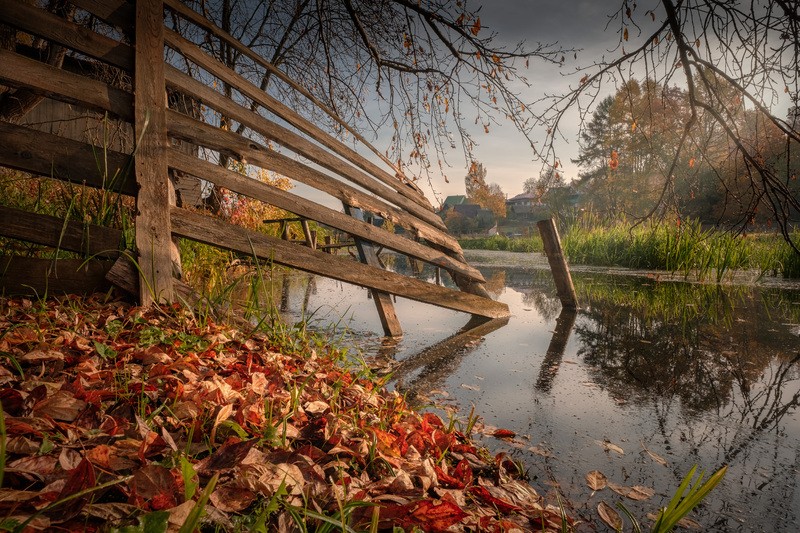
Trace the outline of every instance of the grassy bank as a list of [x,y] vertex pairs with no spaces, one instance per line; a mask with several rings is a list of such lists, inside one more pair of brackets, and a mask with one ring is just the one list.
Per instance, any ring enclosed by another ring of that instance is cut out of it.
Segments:
[[[624,221],[603,225],[593,218],[588,217],[579,221],[562,233],[562,245],[570,263],[577,264],[666,271],[683,275],[687,278],[708,281],[722,281],[735,271],[754,270],[761,276],[767,275],[800,278],[800,257],[778,234],[738,235],[712,229],[703,229],[698,221],[685,221],[679,224],[650,221],[637,225]],[[514,238],[497,236],[459,241],[463,248],[523,252],[542,252],[542,246],[540,237]],[[800,240],[800,234],[795,233],[796,242]]]

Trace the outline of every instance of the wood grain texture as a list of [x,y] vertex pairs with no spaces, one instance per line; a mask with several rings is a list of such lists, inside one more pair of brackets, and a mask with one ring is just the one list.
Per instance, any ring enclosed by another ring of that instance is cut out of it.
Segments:
[[559,235],[554,221],[551,217],[550,219],[542,220],[536,223],[543,241],[544,249],[547,256],[551,272],[553,276],[559,298],[563,307],[573,309],[577,308],[577,297],[572,280],[568,265],[563,254]]
[[[402,328],[399,320],[397,316],[391,294],[387,292],[371,288],[371,292],[385,335],[391,337],[398,337],[402,336]],[[372,244],[361,239],[355,239],[355,243],[360,261],[369,266],[378,269],[382,268],[374,248]],[[344,208],[346,213],[358,221],[364,221],[364,216],[361,210],[345,205]]]
[[301,216],[321,223],[403,254],[419,259],[479,282],[485,281],[480,271],[469,265],[419,243],[364,222],[356,220],[342,213],[286,191],[277,188],[183,153],[174,149],[168,149],[169,166],[212,182],[217,185]]
[[143,305],[174,301],[171,251],[170,210],[167,159],[166,155],[167,137],[165,112],[167,105],[164,77],[163,4],[161,0],[139,0],[136,5],[135,127],[136,137],[139,141],[136,154],[135,167],[136,180],[139,187],[137,196],[136,243],[140,273],[140,298]]
[[[80,184],[84,184],[97,188],[104,188],[127,195],[135,195],[136,185],[132,175],[132,158],[128,155],[68,139],[22,126],[0,122],[0,165],[35,174]],[[104,155],[101,162],[97,159],[100,154]],[[47,147],[46,151],[41,147]]]
[[219,151],[238,160],[244,160],[251,164],[273,171],[306,184],[328,194],[347,204],[367,210],[409,230],[412,234],[459,254],[461,249],[456,240],[446,232],[432,226],[412,215],[358,189],[282,154],[276,152],[261,144],[230,131],[226,131],[198,121],[169,109],[167,113],[169,135],[192,143]]
[[122,232],[117,229],[94,225],[86,225],[72,221],[65,221],[53,216],[30,213],[25,211],[4,206],[0,206],[0,235],[77,253],[104,258],[114,258],[118,256],[122,239]]
[[28,88],[37,93],[53,99],[108,113],[129,122],[133,121],[133,96],[126,92],[112,87],[102,82],[56,68],[12,52],[0,49],[0,81],[11,86]]
[[233,227],[223,221],[174,207],[172,214],[172,230],[176,235],[250,255],[254,253],[260,258],[287,266],[371,289],[376,289],[414,300],[446,308],[491,318],[509,317],[508,306],[503,303],[424,282],[392,272],[373,268],[350,260],[344,257],[334,256],[290,243],[255,232]]
[[113,261],[73,259],[60,259],[56,260],[13,256],[0,257],[0,287],[5,294],[40,296],[56,294],[88,294],[107,291],[111,285],[105,278],[105,274],[112,265]]
[[0,0],[0,21],[51,41],[56,42],[66,47],[80,52],[128,71],[133,71],[133,51],[131,47],[95,32],[86,27],[66,20],[44,10],[17,0]]
[[132,32],[134,27],[133,22],[135,18],[135,5],[129,2],[122,0],[71,0],[72,4],[91,13],[110,25],[115,26],[127,32]]

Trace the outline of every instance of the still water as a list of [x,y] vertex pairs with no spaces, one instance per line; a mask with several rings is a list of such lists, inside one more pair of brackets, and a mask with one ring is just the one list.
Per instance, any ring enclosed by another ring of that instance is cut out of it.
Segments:
[[[571,514],[584,522],[579,531],[608,531],[597,516],[597,504],[622,502],[648,527],[646,515],[665,505],[685,474],[696,464],[709,473],[730,464],[725,480],[690,517],[708,531],[800,531],[800,284],[714,285],[669,281],[654,273],[572,271],[581,305],[576,314],[562,313],[545,260],[535,255],[468,251],[467,259],[483,272],[493,297],[508,304],[513,315],[506,325],[472,338],[447,340],[469,320],[469,316],[398,298],[395,306],[406,335],[398,342],[386,342],[367,290],[325,279],[299,275],[288,281],[283,307],[288,317],[303,317],[358,350],[374,367],[393,372],[392,386],[407,394],[410,400],[445,412],[455,410],[465,420],[473,405],[486,427],[509,429],[518,435],[512,442],[482,436],[483,445],[519,460],[529,472],[532,484],[555,504],[557,494],[569,504]],[[594,492],[587,486],[586,473],[601,471],[609,481],[625,487],[640,486],[654,488],[655,496],[641,500],[627,498],[607,488]],[[408,270],[405,260],[389,257],[391,269]],[[419,275],[435,280],[435,272],[425,270]]]

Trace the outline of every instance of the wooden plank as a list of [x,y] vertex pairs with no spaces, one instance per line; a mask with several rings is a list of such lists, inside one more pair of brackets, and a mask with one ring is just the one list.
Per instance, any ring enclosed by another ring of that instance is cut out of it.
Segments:
[[245,160],[249,163],[278,173],[309,185],[338,199],[344,203],[367,210],[409,230],[412,234],[451,251],[461,251],[458,242],[452,236],[381,200],[330,176],[231,131],[226,131],[198,121],[169,109],[167,113],[169,135],[231,156],[239,160]]
[[[168,65],[166,72],[167,83],[179,91],[187,94],[241,123],[270,140],[288,148],[300,155],[358,185],[442,230],[447,229],[441,218],[430,209],[422,206],[322,148],[297,134],[234,102],[213,89]],[[214,75],[235,87],[247,96],[257,101],[261,99],[262,91],[215,59],[209,56],[192,43],[172,32],[167,32],[168,44]]]
[[[391,337],[398,337],[402,336],[402,329],[391,298],[391,294],[387,292],[376,289],[370,289],[385,335]],[[382,268],[374,248],[371,244],[360,239],[355,239],[355,243],[361,262],[374,268]],[[344,207],[346,213],[357,220],[364,221],[363,211],[346,205]]]
[[171,252],[170,209],[166,148],[168,143],[165,112],[167,105],[164,77],[164,46],[163,5],[162,0],[139,0],[136,5],[135,127],[135,132],[138,143],[135,162],[135,174],[139,190],[137,194],[136,243],[140,273],[140,296],[142,305],[174,301]]
[[128,195],[134,195],[136,191],[136,183],[129,174],[132,167],[131,156],[81,142],[63,138],[26,127],[0,122],[0,165],[35,174],[98,188],[102,188]]
[[189,173],[233,191],[315,221],[378,244],[394,251],[414,257],[479,282],[485,281],[480,271],[471,266],[421,244],[372,225],[356,220],[342,213],[291,193],[252,179],[209,162],[198,159],[174,149],[168,149],[169,166],[183,172]]
[[57,260],[14,256],[0,257],[0,286],[5,294],[31,295],[41,297],[52,294],[89,294],[95,292],[106,292],[112,285],[105,280],[105,274],[112,265],[113,261],[73,259],[61,259]]
[[[164,4],[187,20],[204,29],[221,39],[242,55],[249,58],[303,96],[333,119],[393,170],[397,179],[416,194],[420,205],[431,208],[427,199],[419,188],[414,183],[404,176],[402,171],[379,150],[366,140],[356,129],[340,118],[336,112],[332,110],[303,87],[290,78],[284,73],[262,57],[198,13],[176,0],[166,0]],[[297,128],[312,136],[317,129],[315,125],[307,121],[285,106],[277,106],[271,111]],[[369,167],[347,155],[343,155],[358,166],[369,172],[373,172]],[[334,152],[336,150],[329,146]]]
[[38,94],[57,100],[104,112],[131,122],[133,118],[133,96],[125,91],[111,87],[100,81],[62,70],[6,50],[0,50],[0,79],[4,84],[31,89]]
[[103,258],[114,258],[118,256],[122,238],[122,232],[117,229],[94,225],[86,225],[72,221],[65,221],[53,216],[31,213],[25,211],[4,206],[0,206],[0,235],[12,238],[83,254],[87,256],[97,256]]
[[555,283],[558,295],[563,307],[567,308],[576,309],[578,305],[577,301],[577,297],[567,263],[564,257],[558,232],[553,219],[549,219],[538,221],[537,226],[543,241],[544,248]]
[[392,272],[372,268],[344,257],[334,256],[290,243],[256,232],[232,226],[218,219],[174,207],[172,214],[172,230],[176,235],[249,255],[255,254],[259,258],[287,266],[371,289],[376,289],[421,302],[490,318],[510,317],[508,306],[503,303],[434,285]]
[[28,32],[63,45],[67,47],[128,71],[133,71],[133,50],[129,46],[97,33],[83,26],[66,20],[56,15],[18,0],[0,0],[0,21]]
[[94,15],[105,22],[126,32],[132,33],[134,27],[133,23],[135,16],[135,8],[134,4],[120,0],[71,0],[72,4]]

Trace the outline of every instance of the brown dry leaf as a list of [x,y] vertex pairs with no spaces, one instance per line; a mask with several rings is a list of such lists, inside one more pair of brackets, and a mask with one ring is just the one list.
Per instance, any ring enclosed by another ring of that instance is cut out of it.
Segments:
[[618,512],[610,506],[604,502],[600,502],[597,507],[598,514],[603,522],[616,531],[622,530],[623,522]]
[[210,434],[210,438],[211,442],[214,442],[217,428],[221,423],[225,421],[229,418],[233,411],[233,404],[224,404],[220,409],[215,418]]
[[607,480],[606,476],[602,473],[596,470],[594,470],[586,474],[587,485],[594,491],[603,490],[607,485]]
[[73,394],[67,391],[59,390],[38,403],[34,406],[34,415],[39,416],[47,415],[56,420],[67,422],[74,421],[87,404],[81,400],[75,398]]
[[638,501],[641,501],[649,499],[656,493],[652,488],[636,485],[632,487],[626,496],[631,499]]
[[15,358],[22,363],[29,363],[33,364],[37,363],[53,361],[64,361],[64,356],[62,352],[54,350],[43,350],[37,349]]
[[8,488],[0,488],[0,503],[19,503],[29,501],[41,495],[38,491],[32,491],[16,490]]
[[533,446],[528,448],[528,452],[529,451],[537,455],[548,458],[553,458],[554,456],[551,452],[545,449],[538,446]]
[[643,442],[640,442],[645,452],[652,460],[661,465],[667,467],[668,463],[664,458],[654,452],[650,450],[645,446]]
[[685,517],[678,520],[677,525],[683,528],[687,529],[702,530],[703,526],[699,523],[689,518]]
[[620,447],[618,445],[614,444],[607,440],[600,441],[596,440],[595,442],[602,447],[607,451],[612,451],[617,453],[620,455],[624,455],[624,450]]
[[223,485],[216,488],[209,498],[210,502],[218,509],[224,512],[238,512],[244,510],[255,501],[257,496],[254,492],[238,486]]
[[608,481],[607,485],[609,489],[610,489],[620,495],[627,497],[632,489],[628,487],[614,483],[615,482]]

